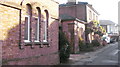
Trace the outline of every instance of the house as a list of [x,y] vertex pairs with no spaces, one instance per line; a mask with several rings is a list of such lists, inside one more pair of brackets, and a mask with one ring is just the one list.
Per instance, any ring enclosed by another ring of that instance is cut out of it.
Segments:
[[59,60],[58,43],[58,7],[58,3],[52,0],[41,0],[43,1],[37,0],[13,0],[7,1],[9,0],[1,0],[0,3],[0,40],[0,44],[2,47],[2,64],[5,65],[52,65],[59,64]]
[[113,22],[114,21],[108,20],[100,20],[100,24],[106,31],[106,33],[111,34],[118,34],[118,25]]
[[[99,21],[99,17],[98,19],[99,15],[99,13],[93,8],[91,4],[89,4],[86,2],[76,2],[76,0],[67,0],[69,1],[65,4],[61,4],[59,7],[59,11],[60,9],[59,13],[62,15],[65,15],[66,14],[70,16],[74,17],[85,22],[88,23],[92,21]],[[90,42],[91,43],[94,38],[93,35],[95,34],[91,33],[89,34],[87,34],[86,37],[86,41]],[[86,28],[87,26],[87,25],[86,23]]]
[[99,18],[99,13],[93,8],[91,4],[89,4],[86,2],[76,2],[76,0],[67,0],[69,1],[65,4],[60,4],[59,9],[60,9],[59,13],[62,14],[66,14],[70,16],[75,17],[79,19],[88,23],[93,20],[99,21],[98,16]]
[[61,24],[63,31],[68,39],[68,40],[70,44],[71,49],[70,50],[71,53],[75,53],[79,52],[79,40],[84,41],[85,39],[85,31],[84,33],[85,29],[85,25],[84,21],[82,21],[78,19],[71,16],[65,15],[60,15],[61,23]]
[[[78,46],[78,41],[77,41],[79,37],[78,36],[79,35],[83,37],[82,39],[87,42],[91,43],[94,38],[94,36],[93,38],[94,33],[85,34],[87,33],[85,31],[88,26],[87,27],[88,23],[90,23],[92,21],[99,21],[98,17],[99,15],[99,13],[93,8],[91,4],[89,4],[86,2],[76,2],[76,0],[67,0],[69,1],[65,4],[60,4],[59,7],[60,12],[59,10],[60,17],[62,22],[61,22],[63,27],[63,31],[68,34],[66,35],[70,38],[68,39],[71,39],[70,36],[71,35],[70,32],[68,32],[69,29],[67,28],[71,28],[73,31],[71,32],[75,35],[73,36],[71,36],[73,40],[74,41],[70,44],[73,44],[71,48],[71,50],[74,54],[78,49],[74,46],[77,44]],[[75,33],[79,31],[75,30],[76,28],[75,24],[76,26],[77,24],[79,29],[80,27],[82,31],[82,33],[78,34],[79,33]],[[73,38],[77,35],[77,38],[75,39]],[[81,34],[85,33],[84,34],[84,35]]]

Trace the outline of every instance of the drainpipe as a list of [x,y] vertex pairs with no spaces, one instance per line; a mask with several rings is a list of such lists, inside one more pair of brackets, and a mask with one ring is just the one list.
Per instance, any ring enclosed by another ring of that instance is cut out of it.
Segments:
[[[73,38],[73,53],[76,53],[75,47],[75,43],[76,33],[75,29],[73,28],[73,34],[74,32],[73,36],[74,40]],[[76,0],[70,0],[70,1],[74,2],[72,3],[75,7],[75,19],[77,19],[77,9]],[[73,27],[75,27],[75,22],[77,20],[75,20],[73,25],[74,25]],[[68,0],[68,1],[69,1],[69,0]]]
[[[20,30],[19,35],[19,49],[23,49],[21,43],[21,15],[22,9],[20,9],[19,16],[19,32]],[[24,0],[22,0],[20,4],[21,7]]]

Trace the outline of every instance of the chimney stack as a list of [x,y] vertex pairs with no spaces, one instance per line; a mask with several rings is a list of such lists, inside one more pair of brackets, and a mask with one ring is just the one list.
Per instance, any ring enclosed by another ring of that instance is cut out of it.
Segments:
[[76,4],[76,0],[68,0],[67,4]]

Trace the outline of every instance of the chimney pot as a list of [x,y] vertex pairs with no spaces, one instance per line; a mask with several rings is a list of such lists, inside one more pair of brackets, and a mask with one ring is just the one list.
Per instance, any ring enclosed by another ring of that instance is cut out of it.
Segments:
[[76,0],[68,0],[67,4],[76,4]]

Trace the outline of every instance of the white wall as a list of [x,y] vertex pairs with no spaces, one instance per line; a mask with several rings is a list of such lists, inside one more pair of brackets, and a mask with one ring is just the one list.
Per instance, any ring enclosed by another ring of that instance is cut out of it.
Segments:
[[[92,9],[87,6],[86,5],[87,17],[87,22],[89,22],[93,20],[97,20],[98,22],[99,19],[98,14],[93,11]],[[88,18],[90,18],[90,14],[89,11],[91,11],[91,19]],[[93,18],[93,14],[96,16],[94,17]],[[97,19],[96,17],[97,16]]]
[[107,25],[107,33],[118,33],[118,26],[112,25]]

